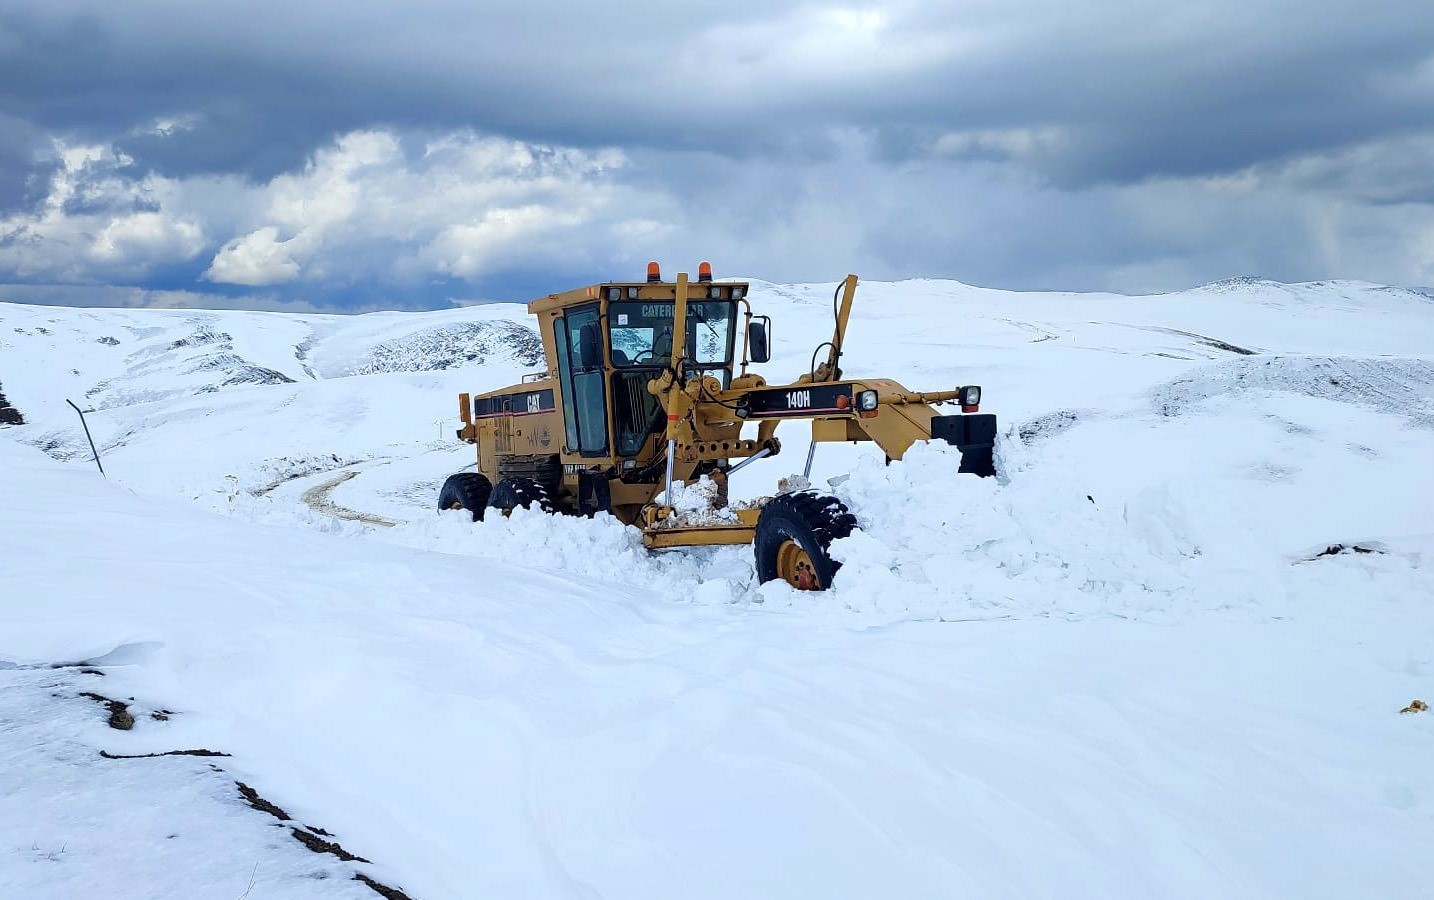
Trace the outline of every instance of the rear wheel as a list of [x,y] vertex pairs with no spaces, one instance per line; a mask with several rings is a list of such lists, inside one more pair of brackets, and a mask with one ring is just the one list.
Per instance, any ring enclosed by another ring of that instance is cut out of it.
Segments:
[[482,474],[469,472],[455,474],[446,479],[441,489],[438,504],[439,512],[451,510],[467,510],[471,511],[473,521],[480,521],[488,504],[492,488],[491,482]]
[[829,548],[833,541],[848,536],[856,526],[856,519],[838,499],[808,491],[778,496],[767,503],[758,519],[754,541],[755,562],[759,581],[765,582],[779,579],[800,590],[824,590],[830,587],[834,576],[841,564],[830,557]]
[[545,512],[552,512],[552,504],[546,487],[532,479],[519,477],[504,477],[493,489],[488,499],[488,506],[499,511],[506,517],[516,508],[537,508]]

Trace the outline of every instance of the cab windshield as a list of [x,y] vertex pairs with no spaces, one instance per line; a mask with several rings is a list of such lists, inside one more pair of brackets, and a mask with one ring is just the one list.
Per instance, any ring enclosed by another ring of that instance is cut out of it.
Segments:
[[[608,310],[612,360],[615,367],[665,366],[671,358],[675,302],[610,302]],[[687,305],[686,335],[684,356],[700,368],[730,367],[732,361],[735,305],[727,301],[690,301]]]

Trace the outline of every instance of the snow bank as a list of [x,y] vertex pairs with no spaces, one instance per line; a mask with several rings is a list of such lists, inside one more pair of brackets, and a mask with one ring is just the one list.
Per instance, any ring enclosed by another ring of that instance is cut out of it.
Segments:
[[957,619],[1046,616],[1069,618],[1099,613],[1135,618],[1176,616],[1217,602],[1200,592],[1200,552],[1178,503],[1153,487],[1132,504],[1103,509],[1066,479],[1028,470],[1004,483],[955,475],[960,453],[951,448],[924,444],[911,450],[899,466],[865,458],[836,492],[856,514],[862,528],[833,546],[833,555],[843,563],[832,597],[850,609],[889,618]]
[[[1190,515],[1172,488],[1157,482],[1138,488],[1128,502],[1100,503],[1084,493],[1064,474],[1031,467],[1003,481],[958,475],[959,454],[943,445],[920,445],[899,465],[866,458],[832,490],[857,516],[861,528],[832,548],[843,565],[830,592],[806,595],[779,582],[757,585],[750,546],[650,552],[643,548],[639,531],[605,515],[591,519],[549,516],[528,509],[474,523],[463,512],[418,518],[382,536],[414,547],[495,560],[524,559],[547,570],[597,582],[640,585],[673,600],[761,605],[847,619],[852,624],[904,621],[1049,617],[1069,619],[1098,615],[1153,621],[1176,621],[1195,612],[1223,611],[1258,617],[1282,614],[1287,594],[1278,576],[1290,563],[1285,556],[1234,559],[1203,542],[1210,524]],[[1009,438],[1000,446],[1003,457],[1027,450]]]

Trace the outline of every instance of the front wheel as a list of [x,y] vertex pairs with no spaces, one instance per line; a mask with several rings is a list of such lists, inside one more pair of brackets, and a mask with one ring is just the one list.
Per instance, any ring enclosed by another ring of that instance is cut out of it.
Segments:
[[444,483],[440,491],[438,506],[440,512],[451,510],[470,510],[473,522],[482,520],[492,489],[491,482],[482,474],[470,472],[453,474]]
[[841,564],[829,556],[831,542],[849,535],[857,524],[856,519],[838,499],[808,491],[776,496],[763,509],[759,517],[753,543],[758,580],[763,583],[779,579],[800,590],[824,590],[830,587],[834,576]]
[[553,512],[553,507],[547,490],[543,485],[532,479],[520,477],[504,477],[493,489],[488,500],[489,507],[500,511],[503,516],[508,517],[514,508],[528,508],[536,507],[545,512]]

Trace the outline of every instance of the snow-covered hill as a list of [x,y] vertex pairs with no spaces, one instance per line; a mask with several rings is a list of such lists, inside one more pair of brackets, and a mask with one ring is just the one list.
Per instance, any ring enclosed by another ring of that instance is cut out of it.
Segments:
[[[850,502],[864,527],[836,548],[847,563],[827,595],[756,586],[745,547],[652,555],[616,523],[523,515],[477,524],[432,512],[438,482],[472,460],[452,439],[457,394],[511,383],[539,362],[530,323],[517,305],[344,317],[232,312],[85,310],[0,304],[0,387],[25,424],[0,427],[1,678],[8,739],[43,776],[0,770],[0,896],[97,896],[89,880],[135,856],[164,861],[103,896],[240,896],[365,896],[357,871],[422,898],[485,896],[1420,896],[1434,817],[1434,714],[1397,711],[1434,693],[1434,477],[1434,300],[1421,293],[1366,284],[1233,281],[1157,297],[999,292],[932,280],[861,286],[844,367],[929,389],[979,382],[1003,424],[999,479],[954,478],[951,455],[931,447],[890,468],[869,447],[821,447],[814,473]],[[772,379],[796,376],[830,332],[832,285],[754,285],[753,304],[776,321]],[[237,779],[376,865],[291,854],[295,842],[232,791]],[[737,493],[763,493],[806,458],[799,427],[776,460],[737,475]],[[87,691],[175,714],[113,733]],[[203,793],[214,812],[183,814],[145,798],[144,785]],[[196,747],[234,754],[223,759],[96,760],[95,755]],[[100,481],[68,397],[86,409],[110,479]],[[143,828],[111,816],[115,797],[143,811]],[[83,661],[102,673],[7,667]]]

